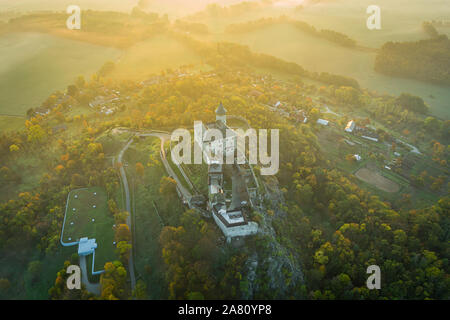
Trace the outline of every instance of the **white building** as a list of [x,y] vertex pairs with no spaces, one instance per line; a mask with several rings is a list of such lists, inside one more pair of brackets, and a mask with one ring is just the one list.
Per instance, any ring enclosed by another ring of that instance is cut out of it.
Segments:
[[231,242],[231,238],[242,237],[256,234],[258,230],[258,224],[251,221],[247,221],[240,210],[234,211],[228,211],[223,207],[219,209],[213,209],[213,217],[216,223],[224,234],[227,239],[227,242]]
[[[204,160],[208,165],[224,163],[227,156],[231,156],[234,154],[237,147],[237,135],[234,130],[229,129],[226,124],[226,110],[221,103],[216,110],[216,122],[206,126],[202,123],[200,130],[202,131],[195,135],[195,142],[199,145],[202,150]],[[208,129],[220,130],[222,135],[221,138],[206,135]]]
[[227,112],[222,103],[223,102],[221,102],[215,112],[216,112],[216,121],[220,121],[224,123],[226,126],[226,112]]
[[86,237],[82,238],[81,238],[78,244],[78,255],[81,256],[86,256],[94,253],[94,252],[97,247],[96,239],[89,239]]
[[345,129],[346,132],[352,133],[354,130],[356,126],[356,124],[354,120],[350,120],[352,121],[349,121]]
[[371,137],[367,136],[361,136],[361,137],[366,139],[369,140],[376,142],[378,142],[378,139],[376,138]]
[[317,123],[321,125],[328,126],[329,122],[329,121],[323,119],[319,119],[318,118]]

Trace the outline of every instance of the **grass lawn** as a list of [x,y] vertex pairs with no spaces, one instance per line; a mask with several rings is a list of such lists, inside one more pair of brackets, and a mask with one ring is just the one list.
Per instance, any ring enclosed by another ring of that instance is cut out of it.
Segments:
[[[81,237],[95,238],[97,243],[98,247],[95,251],[95,262],[94,271],[102,270],[106,262],[116,260],[115,247],[113,243],[114,239],[114,232],[113,228],[114,222],[114,218],[109,214],[107,204],[107,196],[104,190],[98,187],[93,187],[85,189],[73,190],[70,194],[67,209],[64,233],[62,237],[64,242],[67,243],[78,241]],[[91,266],[89,263],[88,267],[89,271]]]
[[5,116],[1,116],[0,114],[0,133],[3,133],[11,131],[17,131],[25,128],[25,117]]

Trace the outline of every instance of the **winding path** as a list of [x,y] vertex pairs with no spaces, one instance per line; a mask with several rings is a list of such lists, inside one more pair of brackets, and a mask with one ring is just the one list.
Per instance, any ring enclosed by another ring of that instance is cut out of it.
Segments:
[[[123,155],[133,142],[134,137],[147,137],[151,136],[159,138],[161,141],[161,149],[160,153],[162,162],[168,173],[177,183],[177,188],[181,194],[183,198],[189,201],[192,196],[190,192],[182,185],[178,177],[170,166],[166,158],[166,154],[164,148],[164,144],[166,140],[170,138],[169,133],[156,131],[146,132],[145,133],[137,131],[121,128],[123,132],[124,131],[128,131],[134,134],[133,136],[121,150],[117,158],[117,163],[122,163],[123,159]],[[125,204],[126,210],[129,214],[126,222],[130,230],[132,230],[131,209],[130,193],[128,181],[124,167],[121,165],[119,171],[122,183],[124,187],[125,193]],[[131,282],[131,289],[134,290],[136,284],[136,280],[134,267],[133,252],[131,252],[129,260],[129,270]]]
[[[132,230],[131,225],[131,212],[130,195],[129,186],[125,170],[122,164],[119,170],[122,182],[125,192],[125,204],[126,210],[129,214],[126,222],[130,230]],[[134,268],[133,253],[132,255],[132,251],[129,258],[129,270],[131,282],[131,289],[134,290],[136,283]],[[118,156],[118,163],[122,163],[122,160],[124,153],[129,147],[133,141],[132,137],[120,152]]]

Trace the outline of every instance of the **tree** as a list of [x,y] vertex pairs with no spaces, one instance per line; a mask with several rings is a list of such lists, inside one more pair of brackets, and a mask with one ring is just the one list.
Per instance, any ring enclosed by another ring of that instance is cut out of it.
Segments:
[[127,273],[121,262],[117,261],[106,263],[104,268],[105,272],[101,276],[100,280],[101,288],[101,299],[112,300],[125,299],[129,296],[126,283]]
[[9,149],[11,153],[17,153],[20,149],[20,147],[15,144],[11,144],[13,145],[10,145]]
[[78,94],[79,90],[77,86],[75,85],[69,85],[67,89],[67,94],[72,97],[76,97]]
[[9,289],[11,285],[9,280],[5,278],[1,278],[0,281],[0,294],[6,294]]
[[190,300],[204,300],[204,297],[202,293],[200,292],[190,292],[189,294],[188,292],[187,299]]
[[315,122],[320,118],[321,114],[320,110],[316,108],[312,108],[309,115],[310,116],[310,120],[311,122]]
[[185,212],[181,218],[181,226],[177,227],[165,226],[160,235],[160,241],[162,248],[162,255],[167,268],[166,276],[169,282],[170,299],[182,298],[186,299],[188,294],[192,292],[200,292],[206,297],[220,297],[215,291],[217,283],[213,274],[212,269],[218,253],[215,244],[215,240],[217,235],[212,227],[207,222],[190,210]]
[[132,248],[132,245],[125,241],[121,241],[117,243],[117,253],[119,254],[120,260],[124,265],[128,264],[128,261],[130,257],[130,253]]
[[402,93],[396,100],[396,103],[403,108],[406,109],[419,113],[423,114],[427,114],[428,112],[428,108],[422,98],[406,93]]
[[133,290],[133,295],[136,299],[141,300],[146,300],[147,298],[147,287],[144,281],[140,279],[140,280],[137,281],[134,291]]
[[358,90],[352,87],[342,87],[338,89],[337,89],[335,93],[335,95],[338,101],[344,104],[353,105],[357,105],[359,102],[359,97],[360,95]]
[[173,178],[164,176],[164,177],[161,178],[160,183],[160,188],[159,190],[160,194],[164,195],[167,197],[171,197],[176,195],[176,189],[177,183]]
[[39,261],[33,261],[29,263],[28,267],[28,271],[30,274],[33,282],[38,280],[40,276],[40,274],[42,270],[42,263]]
[[144,165],[142,163],[138,162],[136,164],[136,173],[141,177],[143,177],[145,170]]
[[108,207],[110,212],[113,216],[117,214],[118,212],[119,214],[119,209],[118,209],[116,201],[112,198],[108,200]]
[[28,127],[28,141],[33,143],[36,142],[42,142],[47,138],[47,134],[46,132],[40,125],[36,124],[37,125],[32,125]]
[[131,239],[131,233],[127,224],[121,224],[117,226],[115,234],[115,239],[117,243],[121,242],[122,241],[129,242]]
[[424,121],[424,127],[427,131],[432,132],[438,132],[440,129],[440,121],[437,119],[433,117],[427,117]]
[[127,219],[129,215],[130,214],[126,211],[120,211],[115,214],[114,217],[116,224],[126,224]]

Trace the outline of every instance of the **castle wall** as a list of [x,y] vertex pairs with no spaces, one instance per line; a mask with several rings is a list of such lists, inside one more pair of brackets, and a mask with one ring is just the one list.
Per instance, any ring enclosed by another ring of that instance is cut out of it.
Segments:
[[238,226],[226,227],[221,220],[217,217],[215,213],[213,213],[213,217],[216,223],[227,238],[240,237],[242,237],[252,235],[257,233],[258,229],[258,224],[254,222],[248,222],[248,224]]

